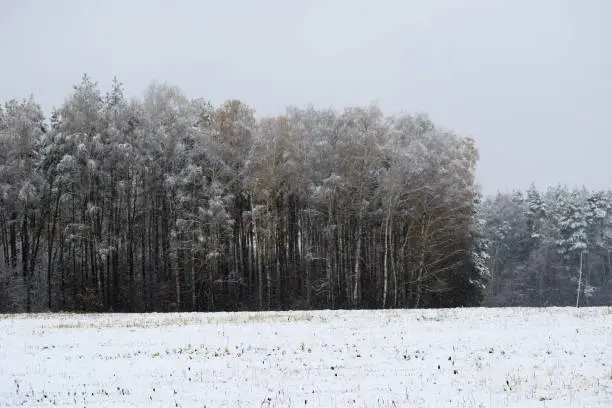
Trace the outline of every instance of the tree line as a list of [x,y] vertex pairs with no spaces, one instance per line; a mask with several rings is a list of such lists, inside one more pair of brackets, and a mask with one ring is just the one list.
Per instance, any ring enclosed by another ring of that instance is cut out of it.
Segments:
[[216,107],[204,99],[189,99],[175,86],[152,84],[141,99],[128,99],[117,79],[105,95],[87,74],[48,119],[34,99],[7,101],[0,110],[0,306],[2,311],[197,311],[317,308],[409,308],[477,305],[482,301],[488,276],[485,238],[475,224],[480,195],[473,179],[478,153],[473,140],[436,127],[425,115],[385,116],[376,106],[352,107],[339,112],[329,109],[288,107],[283,115],[258,118],[252,108],[235,99]]
[[491,273],[491,279],[487,286],[484,304],[490,306],[595,306],[612,304],[612,191],[589,191],[585,189],[569,189],[564,186],[554,186],[541,193],[533,185],[527,190],[487,197],[478,208],[479,228],[485,237],[489,255],[487,265]]

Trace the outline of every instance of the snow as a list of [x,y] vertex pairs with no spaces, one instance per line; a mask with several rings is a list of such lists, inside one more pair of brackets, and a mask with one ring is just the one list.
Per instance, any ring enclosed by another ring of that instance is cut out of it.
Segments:
[[236,313],[79,315],[75,314],[0,315],[0,407],[34,406],[129,407],[538,407],[612,407],[612,308],[482,309]]

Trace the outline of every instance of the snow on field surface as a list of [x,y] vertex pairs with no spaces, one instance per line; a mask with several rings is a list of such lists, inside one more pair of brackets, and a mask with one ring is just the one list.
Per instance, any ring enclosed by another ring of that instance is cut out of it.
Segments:
[[612,407],[612,308],[482,309],[252,313],[97,315],[0,315],[0,407],[35,406],[124,407],[515,407]]

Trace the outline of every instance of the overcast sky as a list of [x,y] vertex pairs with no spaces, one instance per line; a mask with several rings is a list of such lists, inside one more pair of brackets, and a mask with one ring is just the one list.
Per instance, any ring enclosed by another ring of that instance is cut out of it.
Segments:
[[0,0],[0,101],[34,95],[46,112],[61,104],[85,71],[98,81],[105,92],[115,74],[131,96],[140,96],[152,80],[178,85],[189,97],[203,97],[215,103],[237,97],[255,108],[259,115],[282,113],[287,105],[343,108],[376,102],[387,114],[425,112],[439,125],[476,139],[481,157],[477,176],[486,193],[528,187],[532,180],[540,188],[559,183],[597,188],[612,188],[612,0],[419,0],[288,0],[184,1],[124,0],[88,1]]

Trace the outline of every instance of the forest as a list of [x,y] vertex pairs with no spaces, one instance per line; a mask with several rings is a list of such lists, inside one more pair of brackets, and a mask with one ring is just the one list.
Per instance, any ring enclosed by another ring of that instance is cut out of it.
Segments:
[[612,191],[589,191],[585,189],[570,189],[559,184],[540,193],[533,185],[524,192],[519,191],[487,198],[479,207],[479,223],[486,236],[488,258],[487,263],[490,273],[484,304],[490,306],[591,306],[612,305]]
[[612,193],[554,187],[543,193],[532,189],[484,198],[474,176],[479,155],[474,140],[436,126],[425,114],[385,116],[377,106],[351,107],[342,110],[288,107],[283,115],[259,117],[253,108],[235,99],[216,106],[203,99],[190,99],[176,87],[153,83],[141,98],[127,99],[122,85],[116,78],[107,94],[85,74],[60,107],[47,118],[34,98],[6,101],[0,111],[0,312],[72,311],[104,312],[466,307],[471,306],[526,306],[611,304]]

